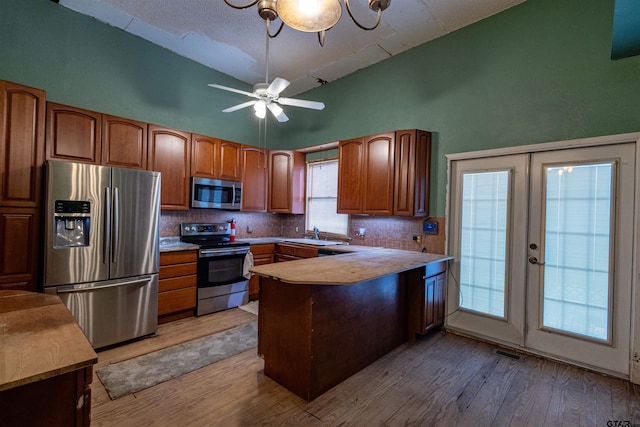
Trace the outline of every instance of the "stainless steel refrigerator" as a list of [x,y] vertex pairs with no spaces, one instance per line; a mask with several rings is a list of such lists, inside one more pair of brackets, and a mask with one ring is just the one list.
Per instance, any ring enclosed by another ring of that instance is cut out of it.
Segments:
[[160,175],[155,172],[49,160],[46,165],[46,203],[44,292],[58,295],[74,316],[94,348],[100,348],[157,332],[159,249]]

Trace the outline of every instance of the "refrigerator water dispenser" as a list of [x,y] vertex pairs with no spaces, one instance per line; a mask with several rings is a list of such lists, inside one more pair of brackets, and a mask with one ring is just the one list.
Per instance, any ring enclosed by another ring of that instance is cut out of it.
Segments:
[[64,201],[56,200],[55,207],[53,237],[53,244],[54,248],[62,248],[85,247],[89,246],[90,222],[90,203],[87,201]]

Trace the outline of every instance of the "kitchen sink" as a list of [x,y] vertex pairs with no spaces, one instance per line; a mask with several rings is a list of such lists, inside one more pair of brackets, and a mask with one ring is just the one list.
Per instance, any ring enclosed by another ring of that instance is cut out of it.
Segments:
[[340,245],[344,243],[342,241],[320,240],[313,239],[309,238],[285,238],[284,241],[286,242],[304,244],[308,245],[321,246],[327,246]]

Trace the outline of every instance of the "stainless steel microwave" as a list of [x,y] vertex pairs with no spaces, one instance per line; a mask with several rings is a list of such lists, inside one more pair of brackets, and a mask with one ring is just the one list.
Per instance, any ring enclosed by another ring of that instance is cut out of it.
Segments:
[[196,208],[210,208],[230,210],[240,210],[242,198],[242,183],[197,177],[193,177],[191,189],[191,207]]

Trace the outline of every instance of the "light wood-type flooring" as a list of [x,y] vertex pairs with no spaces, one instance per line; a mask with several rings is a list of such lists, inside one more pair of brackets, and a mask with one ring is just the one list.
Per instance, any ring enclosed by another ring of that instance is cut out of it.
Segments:
[[[519,360],[496,353],[496,346],[453,334],[436,332],[411,343],[406,343],[311,402],[306,402],[263,375],[263,360],[251,350],[135,394],[111,401],[96,374],[92,386],[92,426],[218,426],[282,425],[299,426],[390,426],[409,425],[432,426],[624,426],[640,425],[640,388],[625,381],[531,356],[521,355]],[[158,336],[100,352],[97,367],[116,362],[255,320],[256,316],[239,309],[233,309],[202,317],[186,319],[160,326]]]

